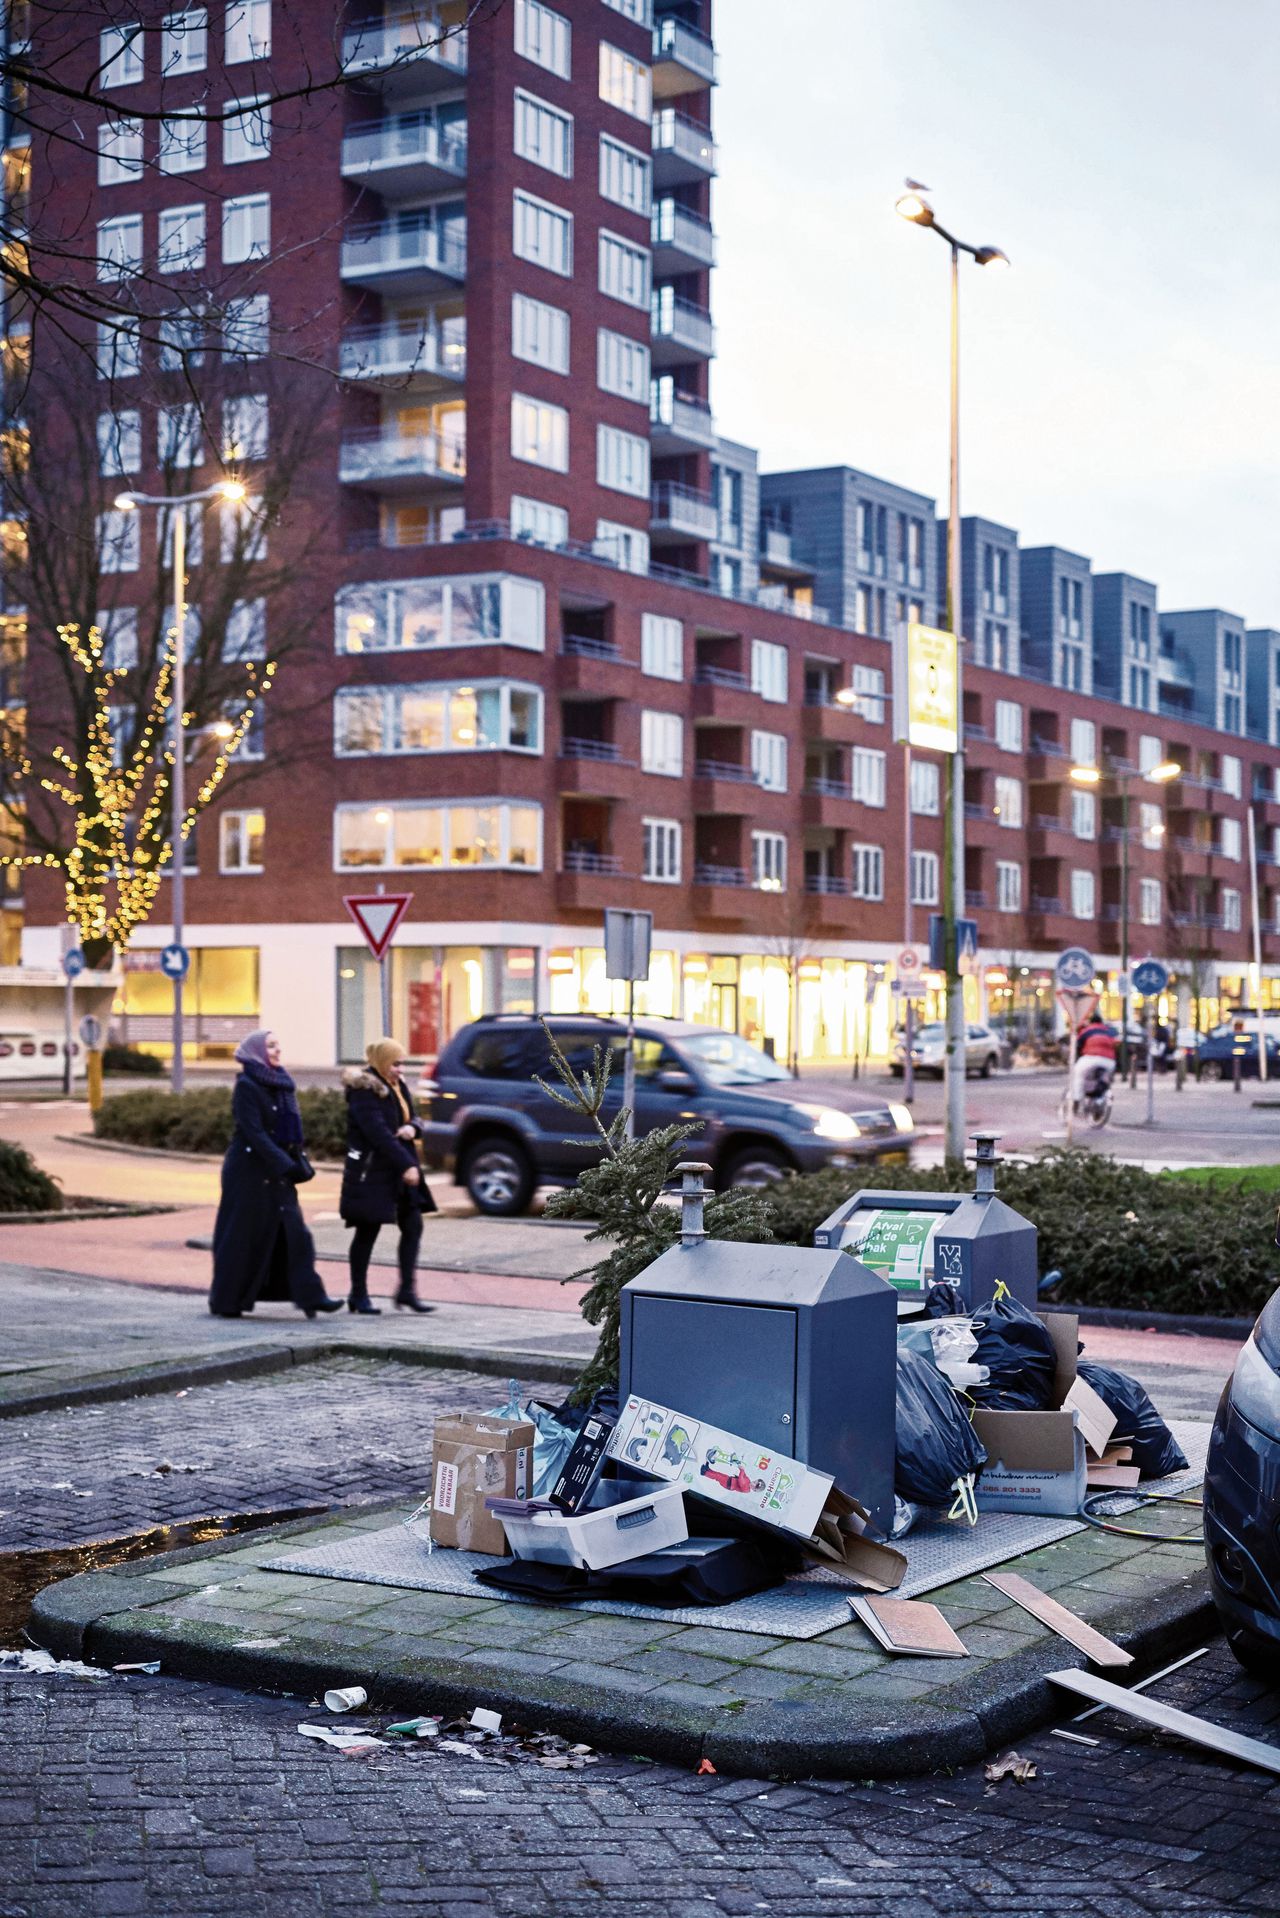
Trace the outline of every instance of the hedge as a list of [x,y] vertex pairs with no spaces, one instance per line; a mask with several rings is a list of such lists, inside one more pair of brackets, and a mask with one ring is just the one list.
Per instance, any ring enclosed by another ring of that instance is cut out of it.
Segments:
[[16,1143],[0,1140],[0,1213],[60,1210],[64,1203],[62,1191],[55,1181],[38,1167],[28,1151]]
[[[1053,1297],[1089,1305],[1224,1317],[1253,1318],[1276,1287],[1280,1258],[1275,1242],[1276,1196],[1250,1182],[1246,1172],[1235,1180],[1225,1173],[1212,1184],[1173,1178],[1082,1151],[1057,1150],[1031,1163],[1004,1164],[998,1174],[998,1195],[1037,1225],[1040,1272],[1062,1271]],[[869,1166],[864,1171],[834,1170],[788,1179],[772,1193],[778,1238],[807,1245],[817,1225],[851,1192],[875,1186],[912,1190],[971,1190],[972,1170]]]
[[163,1063],[157,1055],[146,1053],[133,1047],[121,1045],[107,1045],[103,1055],[103,1071],[109,1074],[133,1074],[143,1077],[161,1077],[164,1071]]
[[[167,1090],[149,1089],[106,1097],[94,1118],[95,1133],[99,1138],[164,1150],[221,1154],[230,1140],[232,1095],[230,1087],[208,1087],[188,1091],[176,1096]],[[328,1089],[309,1088],[298,1091],[307,1150],[314,1159],[338,1159],[345,1152],[347,1102],[341,1092]]]

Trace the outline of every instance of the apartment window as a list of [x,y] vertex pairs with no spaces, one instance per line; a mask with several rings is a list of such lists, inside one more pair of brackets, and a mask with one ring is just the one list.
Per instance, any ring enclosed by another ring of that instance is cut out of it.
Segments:
[[250,394],[225,399],[222,406],[223,434],[222,458],[226,461],[260,460],[266,457],[268,442],[268,396]]
[[206,121],[198,115],[180,115],[163,119],[159,124],[158,168],[161,173],[179,174],[203,169],[206,163]]
[[1095,875],[1091,870],[1072,870],[1070,877],[1070,903],[1072,916],[1079,920],[1093,920],[1095,916]]
[[353,757],[488,751],[516,751],[537,754],[542,751],[543,694],[537,687],[495,680],[454,684],[431,682],[385,686],[348,687],[336,693],[334,705],[334,753],[340,757]]
[[872,724],[882,724],[886,719],[885,681],[884,670],[856,663],[852,670],[852,688],[857,696],[853,704],[853,710],[865,721]]
[[940,770],[937,762],[912,756],[910,772],[910,804],[912,813],[927,816],[939,816],[941,807]]
[[1238,799],[1242,796],[1242,761],[1238,756],[1223,753],[1220,759],[1220,782],[1223,792]]
[[417,801],[340,805],[335,810],[335,866],[336,870],[445,868],[467,870],[502,868],[539,870],[542,862],[542,807],[492,798],[443,805]]
[[200,7],[166,15],[162,22],[161,49],[161,74],[165,78],[203,70],[206,64],[207,52],[207,9]]
[[[225,313],[225,327],[223,337],[223,352],[228,359],[244,361],[265,357],[269,346],[269,298],[265,293],[227,302]],[[263,195],[264,210],[267,203]]]
[[1157,850],[1162,846],[1164,837],[1164,823],[1160,806],[1154,802],[1140,801],[1139,806],[1139,824],[1141,843],[1144,849]]
[[752,730],[750,739],[751,769],[756,782],[765,790],[783,793],[787,790],[787,741],[785,735],[764,731]]
[[606,328],[599,328],[597,335],[597,379],[599,389],[641,404],[648,404],[650,384],[650,355],[648,345]]
[[1023,824],[1023,788],[1020,779],[1002,775],[995,778],[994,785],[994,811],[1002,827],[1021,828]]
[[98,158],[97,177],[100,186],[127,182],[139,177],[143,170],[143,136],[141,120],[132,118],[106,119],[98,126]]
[[114,508],[97,515],[97,532],[101,571],[105,573],[131,572],[138,570],[140,547],[140,514],[136,511],[123,511]]
[[1021,912],[1023,888],[1022,883],[1023,874],[1021,866],[1014,862],[996,861],[996,908],[1002,912]]
[[202,203],[163,210],[159,213],[157,266],[161,272],[197,271],[205,264],[205,209]]
[[[107,717],[111,741],[112,765],[118,769],[125,765],[136,728],[137,718],[137,706],[133,703],[111,705]],[[184,870],[190,870],[184,858]]]
[[513,458],[560,472],[568,471],[568,413],[565,408],[514,393],[511,403],[511,452]]
[[913,905],[936,906],[939,902],[940,862],[938,854],[930,851],[914,851],[911,856],[911,901]]
[[510,503],[510,514],[513,537],[527,539],[546,547],[557,547],[567,543],[569,535],[569,520],[567,510],[529,497],[513,496]]
[[681,875],[681,826],[677,821],[645,818],[642,822],[642,878],[647,881],[672,884],[679,883]]
[[206,335],[205,321],[200,315],[186,312],[175,312],[163,317],[159,324],[159,363],[162,370],[169,371],[202,365],[204,358],[203,346]]
[[514,44],[516,53],[564,79],[570,78],[571,56],[571,29],[569,19],[537,0],[515,0],[514,25]]
[[751,689],[762,698],[773,703],[786,703],[788,695],[788,654],[785,645],[754,639],[751,643]]
[[98,86],[101,91],[141,82],[143,76],[143,29],[140,21],[101,29],[99,36],[99,63]]
[[226,65],[267,58],[271,51],[271,0],[232,0],[227,8],[225,26],[224,61]]
[[514,148],[519,156],[562,177],[571,177],[573,169],[573,116],[518,88],[514,96]]
[[1161,763],[1164,757],[1163,743],[1160,737],[1144,734],[1139,736],[1139,771],[1144,774],[1150,772],[1156,765]]
[[[229,165],[249,162],[268,156],[271,150],[271,105],[265,95],[245,102],[229,101],[224,103],[228,116],[223,121],[223,162]],[[238,106],[242,107],[240,111],[230,112]]]
[[598,518],[596,525],[593,553],[624,570],[643,575],[649,571],[650,547],[648,534],[635,528]]
[[137,668],[139,653],[138,624],[138,607],[120,607],[96,612],[94,623],[102,635],[103,643],[102,662],[107,671],[129,671]]
[[770,891],[783,891],[786,885],[786,837],[781,832],[753,831],[751,835],[751,884],[756,889]]
[[603,132],[599,140],[599,192],[602,198],[644,217],[650,215],[652,163],[649,156]]
[[516,292],[512,300],[512,351],[514,356],[561,374],[569,373],[569,316],[567,311]]
[[224,502],[220,509],[220,555],[224,564],[240,559],[251,562],[267,558],[267,523],[265,511],[258,502],[246,500],[237,502]]
[[1073,790],[1071,794],[1072,832],[1077,839],[1091,841],[1097,837],[1097,797],[1093,791]]
[[265,815],[261,810],[223,812],[220,822],[220,871],[225,874],[257,874],[263,871],[263,845],[265,829]]
[[649,66],[603,40],[599,49],[599,94],[601,99],[623,112],[649,124],[652,113],[651,79]]
[[857,586],[854,595],[854,630],[863,633],[869,633],[871,629],[871,595],[867,587]]
[[851,797],[862,804],[877,807],[885,806],[885,778],[886,756],[883,750],[855,747],[851,755]]
[[877,845],[854,843],[851,849],[851,889],[853,898],[871,901],[883,900],[884,895],[884,858],[883,849]]
[[650,492],[650,447],[648,439],[605,424],[597,424],[597,485],[648,501]]
[[1224,887],[1221,892],[1222,920],[1223,929],[1227,931],[1239,931],[1241,927],[1241,894],[1239,890]]
[[507,575],[476,575],[442,579],[411,579],[388,583],[360,583],[342,587],[335,597],[336,651],[347,654],[392,651],[414,651],[461,645],[504,644],[542,651],[545,643],[545,595],[540,582]]
[[632,307],[648,311],[650,304],[650,281],[651,261],[649,251],[602,229],[598,241],[598,268],[599,290],[606,295]]
[[1018,752],[1023,751],[1024,721],[1023,709],[1018,703],[1006,700],[997,700],[995,704],[995,737],[997,745],[1006,750]]
[[264,599],[236,601],[227,617],[221,650],[223,663],[242,663],[264,660],[266,655],[266,604]]
[[652,10],[652,0],[603,0],[605,4],[622,16],[642,26],[651,28],[653,23]]
[[573,219],[571,214],[530,194],[517,190],[513,196],[513,250],[517,256],[564,277],[571,277],[573,269]]
[[1238,861],[1242,856],[1242,827],[1239,819],[1231,818],[1223,818],[1220,823],[1219,851],[1224,858]]
[[1097,764],[1096,724],[1089,719],[1073,718],[1070,727],[1070,748],[1072,764],[1091,768]]
[[141,416],[137,408],[99,413],[97,424],[97,439],[99,454],[99,472],[106,477],[139,472],[142,464]]
[[1162,914],[1162,887],[1159,879],[1144,877],[1139,880],[1138,898],[1139,918],[1141,925],[1154,926],[1161,924]]
[[[224,263],[236,263],[267,256],[270,245],[270,196],[264,193],[230,198],[222,203],[222,258]],[[249,306],[251,301],[233,304]]]
[[98,377],[111,380],[137,375],[141,369],[141,353],[137,327],[108,321],[99,323],[97,330],[95,360]]
[[159,463],[163,468],[186,469],[199,465],[202,460],[202,433],[200,409],[195,402],[159,407],[157,418]]
[[641,767],[643,771],[673,777],[681,777],[683,768],[683,722],[680,716],[646,709],[641,715]]
[[101,281],[121,280],[140,272],[142,265],[142,217],[138,213],[98,222],[96,232],[96,278]]
[[641,668],[645,675],[675,681],[683,680],[683,627],[680,619],[645,612],[642,617],[641,652]]

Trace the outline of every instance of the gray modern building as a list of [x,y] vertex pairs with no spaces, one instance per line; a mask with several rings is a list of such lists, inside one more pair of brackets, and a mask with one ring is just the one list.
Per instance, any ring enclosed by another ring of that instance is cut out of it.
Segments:
[[1160,710],[1160,684],[1158,674],[1159,635],[1156,585],[1123,572],[1093,576],[1093,628],[1094,692],[1140,710],[1155,713]]
[[1093,615],[1091,563],[1088,559],[1055,546],[1021,550],[1020,591],[1023,672],[1063,688],[1088,694],[1093,693]]
[[[961,522],[961,629],[970,643],[969,657],[976,664],[1017,673],[1021,666],[1020,559],[1017,531],[977,516],[965,516]],[[943,519],[939,523],[938,549],[940,574],[945,569],[947,525]]]
[[1220,608],[1162,612],[1159,618],[1160,642],[1160,711],[1187,715],[1221,731],[1238,735],[1245,731],[1245,626],[1242,618]]
[[891,640],[902,623],[914,619],[936,622],[939,602],[934,499],[846,467],[763,474],[760,481],[763,524],[789,536],[792,557],[813,571],[815,603],[841,625]]
[[1280,630],[1261,628],[1246,631],[1246,729],[1251,736],[1273,745],[1280,745]]
[[720,437],[711,448],[711,491],[716,524],[710,539],[710,565],[712,582],[717,589],[733,596],[754,591],[759,581],[758,555],[759,495],[758,456],[755,448]]

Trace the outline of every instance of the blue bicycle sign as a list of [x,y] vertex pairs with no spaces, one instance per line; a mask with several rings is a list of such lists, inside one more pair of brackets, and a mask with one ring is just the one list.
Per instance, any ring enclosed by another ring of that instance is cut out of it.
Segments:
[[1058,957],[1055,969],[1056,983],[1066,990],[1078,990],[1090,987],[1094,974],[1093,956],[1084,948],[1076,946],[1065,949]]

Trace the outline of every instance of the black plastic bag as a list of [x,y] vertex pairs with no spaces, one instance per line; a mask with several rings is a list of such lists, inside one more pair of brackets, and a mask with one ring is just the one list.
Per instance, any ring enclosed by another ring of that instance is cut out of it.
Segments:
[[988,1456],[969,1420],[964,1405],[931,1362],[909,1348],[900,1347],[897,1360],[895,1493],[905,1501],[932,1507],[950,1507],[956,1496],[956,1481],[979,1471]]
[[1188,1462],[1168,1426],[1159,1415],[1145,1389],[1131,1376],[1083,1359],[1077,1363],[1077,1372],[1116,1415],[1117,1423],[1109,1441],[1111,1445],[1125,1444],[1132,1447],[1132,1461],[1144,1479],[1162,1477],[1187,1468]]
[[1042,1410],[1054,1405],[1057,1352],[1045,1323],[1007,1292],[967,1314],[954,1285],[936,1285],[929,1290],[925,1313],[932,1318],[957,1314],[970,1317],[978,1342],[972,1363],[988,1368],[988,1382],[966,1388],[973,1401],[984,1408],[1012,1410]]

